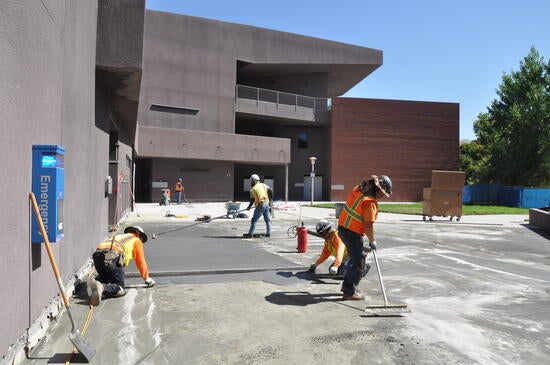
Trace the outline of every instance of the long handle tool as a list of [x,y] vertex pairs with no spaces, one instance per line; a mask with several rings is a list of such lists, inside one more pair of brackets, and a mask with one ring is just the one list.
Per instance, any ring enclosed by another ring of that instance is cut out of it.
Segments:
[[78,330],[75,325],[72,315],[69,308],[69,301],[66,295],[59,270],[56,263],[55,259],[39,210],[34,194],[30,192],[29,197],[32,204],[35,215],[38,222],[45,245],[59,289],[62,299],[70,320],[72,328],[69,338],[75,347],[85,359],[88,363],[95,356],[96,351]]
[[[157,233],[152,234],[152,239],[154,239],[158,238],[158,236],[173,232],[180,230],[198,225],[204,223],[208,223],[212,221],[213,220],[228,217],[230,214],[231,213],[227,213],[225,214],[217,217],[211,218],[191,224],[186,226],[180,227],[163,232]],[[247,209],[243,209],[236,212],[232,213],[231,214],[237,214],[242,212],[246,210]]]
[[406,313],[410,312],[406,303],[392,304],[388,303],[386,292],[384,286],[380,268],[379,263],[377,257],[376,250],[372,250],[377,270],[379,280],[384,300],[384,305],[369,305],[365,308],[365,312],[382,315],[387,314],[393,314]]

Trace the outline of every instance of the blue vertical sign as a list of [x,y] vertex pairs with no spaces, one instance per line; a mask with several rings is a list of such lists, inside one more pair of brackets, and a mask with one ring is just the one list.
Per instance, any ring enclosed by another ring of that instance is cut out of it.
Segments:
[[[51,243],[62,241],[64,234],[63,212],[64,196],[64,157],[65,151],[64,147],[57,145],[33,145],[32,152],[32,192],[34,193],[39,209],[40,215]],[[41,235],[39,226],[35,216],[33,214],[32,219],[32,226],[31,239],[33,243],[40,243],[44,241]]]

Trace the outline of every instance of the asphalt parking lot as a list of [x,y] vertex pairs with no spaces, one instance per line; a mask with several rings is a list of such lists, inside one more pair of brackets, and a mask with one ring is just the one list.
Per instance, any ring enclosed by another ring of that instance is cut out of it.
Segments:
[[[383,302],[374,267],[360,284],[367,301],[341,301],[340,280],[304,272],[322,250],[322,240],[309,235],[307,253],[296,253],[297,240],[287,234],[288,228],[302,221],[311,229],[320,217],[335,221],[331,210],[312,208],[276,211],[272,237],[243,239],[242,234],[248,230],[249,219],[220,219],[186,228],[204,213],[215,217],[224,214],[223,203],[164,207],[140,205],[127,222],[142,225],[149,234],[177,230],[159,236],[145,246],[151,274],[158,284],[152,289],[130,289],[125,297],[105,300],[94,311],[85,336],[98,352],[91,363],[100,364],[302,364],[334,363],[351,364],[541,364],[550,362],[550,247],[548,237],[530,227],[523,216],[489,217],[464,217],[460,223],[440,219],[425,223],[419,216],[381,215],[376,227],[380,263],[389,301],[406,303],[411,312],[398,316],[377,316],[364,311],[366,305]],[[32,352],[24,364],[65,363],[73,347],[68,339],[70,325],[65,315],[51,329],[46,340]],[[88,308],[85,298],[73,298],[73,314],[79,325],[84,323]],[[130,265],[128,283],[139,284],[135,268]],[[329,270],[326,263],[317,270],[321,274]],[[257,231],[263,231],[265,225],[260,220]],[[167,212],[182,218],[166,217]]]

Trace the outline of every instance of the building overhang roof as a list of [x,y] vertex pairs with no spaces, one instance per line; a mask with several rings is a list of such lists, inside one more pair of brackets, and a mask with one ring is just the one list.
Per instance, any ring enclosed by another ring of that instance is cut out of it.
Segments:
[[275,64],[271,63],[267,64],[257,63],[251,63],[239,69],[239,75],[244,76],[258,77],[269,76],[299,74],[326,73],[328,76],[328,96],[330,97],[342,95],[378,68],[381,64],[291,64],[287,63]]

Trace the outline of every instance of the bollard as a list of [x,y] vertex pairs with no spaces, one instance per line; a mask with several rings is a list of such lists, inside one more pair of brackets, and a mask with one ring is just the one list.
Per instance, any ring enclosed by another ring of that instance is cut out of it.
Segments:
[[308,231],[306,227],[302,225],[302,226],[298,227],[297,232],[298,244],[298,248],[297,246],[298,253],[303,253],[307,252],[307,239]]

